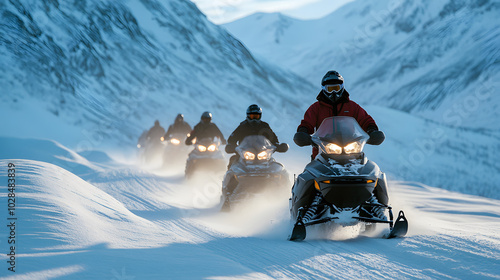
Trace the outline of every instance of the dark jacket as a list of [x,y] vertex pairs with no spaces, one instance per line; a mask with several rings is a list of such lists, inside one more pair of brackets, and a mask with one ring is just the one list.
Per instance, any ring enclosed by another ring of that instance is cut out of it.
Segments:
[[197,139],[210,138],[216,137],[220,139],[223,145],[227,142],[226,141],[223,135],[219,129],[215,124],[211,122],[209,123],[199,122],[190,133],[190,136],[186,139],[185,144],[187,145],[191,145],[193,140],[196,138]]
[[[373,119],[363,108],[353,101],[349,100],[349,94],[346,90],[342,96],[338,101],[334,103],[320,92],[317,98],[318,101],[311,105],[304,114],[304,117],[297,129],[297,131],[302,131],[307,130],[307,133],[313,134],[317,128],[321,125],[322,121],[326,118],[334,116],[347,116],[354,117],[362,128],[366,131],[374,130],[378,130],[378,127]],[[313,151],[313,158],[317,155],[318,151],[314,146]]]
[[228,145],[232,145],[236,146],[240,142],[247,136],[252,135],[263,135],[274,145],[280,144],[277,137],[270,127],[268,123],[261,121],[252,121],[244,120],[234,131],[228,138]]
[[186,135],[192,131],[192,129],[190,125],[187,122],[181,121],[177,122],[173,123],[175,124],[170,125],[167,131],[164,136],[165,139],[170,139],[170,138],[172,135],[177,133]]
[[148,131],[147,136],[147,138],[149,141],[160,142],[161,137],[163,136],[165,132],[164,128],[160,125],[155,125]]

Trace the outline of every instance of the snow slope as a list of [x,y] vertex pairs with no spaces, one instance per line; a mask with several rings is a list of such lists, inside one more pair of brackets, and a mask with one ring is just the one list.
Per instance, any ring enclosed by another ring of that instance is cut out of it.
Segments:
[[[12,141],[12,138],[0,138],[0,145],[11,143],[8,156],[0,159],[0,181],[7,182],[7,163],[16,164],[16,273],[8,271],[7,255],[1,255],[2,264],[0,276],[4,279],[246,279],[440,279],[444,278],[473,279],[498,279],[500,274],[497,264],[500,260],[500,201],[437,189],[418,183],[391,181],[390,188],[391,205],[396,209],[404,209],[410,222],[409,234],[405,239],[387,240],[371,237],[357,236],[358,228],[340,228],[332,235],[321,234],[313,229],[305,242],[297,243],[285,241],[290,229],[287,196],[273,198],[273,202],[257,200],[243,206],[234,213],[218,213],[221,173],[191,182],[184,182],[182,174],[162,175],[108,160],[101,153],[99,161],[89,161],[57,143],[30,139]],[[281,159],[291,173],[298,172],[303,165],[290,159],[307,158],[308,150],[293,149]],[[7,209],[6,186],[2,186],[0,209]],[[9,248],[6,241],[9,234],[4,227],[0,245],[4,251]],[[2,211],[1,219],[7,222],[7,211]],[[75,175],[84,168],[87,172],[79,176]],[[45,153],[34,153],[45,148]]]
[[193,3],[187,0],[158,1],[154,0],[102,1],[23,1],[3,1],[0,5],[0,58],[1,116],[11,120],[7,128],[0,133],[8,136],[18,129],[21,136],[53,139],[73,147],[79,146],[83,149],[99,147],[112,141],[120,143],[134,143],[143,130],[150,127],[157,118],[165,127],[172,122],[178,113],[183,113],[193,126],[204,111],[211,111],[225,133],[234,125],[223,122],[223,116],[243,117],[246,107],[255,102],[267,109],[279,104],[295,110],[303,107],[302,93],[313,88],[303,78],[254,57],[242,44],[223,29],[209,22]]

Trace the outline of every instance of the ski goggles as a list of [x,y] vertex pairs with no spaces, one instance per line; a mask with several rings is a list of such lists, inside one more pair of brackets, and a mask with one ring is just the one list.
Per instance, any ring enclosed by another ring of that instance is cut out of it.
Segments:
[[254,119],[259,120],[261,118],[261,114],[253,113],[249,114],[246,116],[251,120],[256,120]]
[[340,92],[343,88],[344,87],[343,84],[328,84],[323,86],[322,85],[322,89],[326,92],[330,94],[332,93],[336,93]]

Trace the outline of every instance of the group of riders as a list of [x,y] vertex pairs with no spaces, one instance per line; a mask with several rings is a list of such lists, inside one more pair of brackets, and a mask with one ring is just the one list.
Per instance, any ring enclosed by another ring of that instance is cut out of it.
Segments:
[[[315,144],[311,139],[312,134],[316,133],[324,120],[328,118],[345,116],[354,118],[362,129],[368,136],[367,144],[379,145],[384,141],[385,137],[384,133],[378,129],[376,122],[362,107],[350,99],[349,94],[344,86],[344,78],[336,71],[328,71],[321,80],[321,89],[314,103],[307,109],[301,122],[298,126],[293,139],[298,146],[312,145],[312,161],[321,153],[319,145]],[[174,134],[185,134],[184,145],[191,145],[204,138],[218,138],[222,145],[226,145],[225,149],[226,153],[236,153],[229,159],[228,170],[236,162],[240,161],[240,156],[235,150],[247,136],[258,135],[263,136],[275,147],[286,151],[288,147],[285,143],[280,144],[277,136],[268,124],[262,120],[262,108],[255,104],[251,104],[246,111],[246,117],[226,140],[217,125],[212,122],[212,113],[204,112],[199,123],[192,128],[184,119],[182,114],[177,115],[174,122],[166,131],[160,126],[159,121],[146,133],[141,137],[158,142],[171,140]],[[379,187],[374,193],[380,204],[386,205],[388,201],[385,186],[382,195]],[[309,195],[308,204],[313,205],[316,195]],[[311,187],[313,192],[320,193],[318,188]]]

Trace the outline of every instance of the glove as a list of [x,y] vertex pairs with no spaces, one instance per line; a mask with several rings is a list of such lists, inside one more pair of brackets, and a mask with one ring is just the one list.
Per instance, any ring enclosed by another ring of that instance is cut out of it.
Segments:
[[228,144],[227,143],[226,139],[222,138],[221,140],[221,144],[224,145]]
[[295,134],[293,139],[296,144],[301,147],[311,145],[312,143],[311,136],[306,132],[300,131]]
[[371,129],[373,130],[369,130],[368,133],[370,137],[367,142],[367,144],[376,145],[380,145],[385,139],[385,135],[383,132],[376,129]]
[[236,145],[234,144],[227,144],[225,148],[226,153],[235,153],[236,151],[235,152]]
[[289,148],[288,144],[284,143],[279,144],[275,145],[276,147],[276,151],[282,153],[287,152]]

